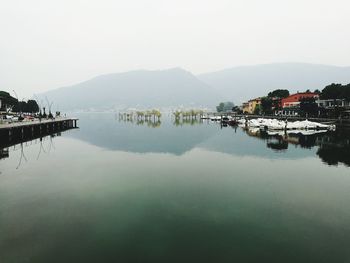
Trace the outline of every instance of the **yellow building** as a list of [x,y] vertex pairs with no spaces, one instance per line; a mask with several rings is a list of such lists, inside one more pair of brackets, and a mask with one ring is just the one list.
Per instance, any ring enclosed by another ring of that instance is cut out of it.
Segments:
[[261,103],[261,98],[255,98],[257,99],[253,99],[249,101],[248,102],[247,113],[251,114],[255,113],[255,109],[258,107],[260,107]]
[[244,102],[242,105],[242,109],[243,113],[248,113],[249,111],[249,103],[248,102]]

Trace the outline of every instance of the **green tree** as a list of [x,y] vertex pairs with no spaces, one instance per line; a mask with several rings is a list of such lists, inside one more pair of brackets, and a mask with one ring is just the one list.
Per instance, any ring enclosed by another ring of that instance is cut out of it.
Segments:
[[26,104],[26,112],[32,113],[36,113],[39,112],[39,106],[37,102],[35,101],[37,100],[28,100]]
[[234,106],[232,109],[232,111],[237,113],[238,114],[242,114],[243,113],[242,109],[238,106]]
[[346,84],[348,85],[344,86],[344,90],[343,93],[344,99],[347,99],[345,100],[350,101],[350,84]]
[[265,114],[270,114],[272,113],[273,103],[273,99],[270,97],[263,97],[261,100],[261,112]]
[[13,108],[17,107],[18,109],[18,100],[10,95],[8,92],[4,91],[0,91],[0,97],[2,101],[1,110],[4,111],[5,111],[7,107]]
[[341,84],[337,84],[333,83],[332,84],[327,86],[322,90],[321,97],[323,99],[332,99],[334,100],[343,98],[346,92],[344,87],[347,87]]
[[300,110],[304,115],[305,116],[316,116],[318,113],[318,106],[315,100],[315,98],[310,97],[308,98],[302,98],[300,101]]
[[223,112],[224,110],[224,103],[222,102],[217,106],[216,107],[217,112]]
[[285,98],[289,96],[290,94],[288,90],[284,89],[277,89],[273,91],[268,93],[268,97],[273,98]]
[[230,101],[226,102],[221,102],[216,108],[218,113],[219,112],[227,112],[232,111],[232,110],[234,107],[235,106],[233,102],[229,102]]

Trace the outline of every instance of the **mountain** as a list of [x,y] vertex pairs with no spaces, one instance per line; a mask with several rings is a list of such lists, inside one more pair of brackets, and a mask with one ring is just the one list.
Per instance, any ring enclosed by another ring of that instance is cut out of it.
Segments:
[[195,76],[189,72],[179,68],[155,71],[142,70],[103,75],[75,85],[56,89],[39,95],[45,102],[45,97],[54,102],[54,109],[58,105],[60,110],[72,110],[93,108],[97,109],[126,108],[130,107],[141,108],[157,107],[158,108],[183,106],[188,107],[206,107],[213,108],[221,101],[232,101],[238,104],[249,99],[265,95],[275,89],[287,89],[291,92],[320,89],[332,83],[340,83],[345,84],[350,83],[350,67],[342,67],[300,63],[277,63],[252,66],[243,66]]
[[102,75],[76,85],[56,89],[39,95],[42,99],[46,97],[62,110],[72,110],[93,108],[98,109],[104,109],[134,107],[144,108],[151,107],[177,107],[181,105],[194,107],[205,106],[209,106],[214,107],[222,98],[210,87],[199,80],[189,72],[179,68],[157,71],[140,70],[121,73]]
[[301,63],[277,63],[273,64],[267,64],[252,66],[242,66],[204,74],[197,76],[200,80],[212,87],[227,100],[232,100],[237,104],[255,97],[264,96],[270,91],[277,89],[287,89],[291,92],[304,91],[308,89],[313,90],[317,89],[321,90],[326,86],[332,83],[341,83],[345,84],[350,83],[350,67],[342,67]]

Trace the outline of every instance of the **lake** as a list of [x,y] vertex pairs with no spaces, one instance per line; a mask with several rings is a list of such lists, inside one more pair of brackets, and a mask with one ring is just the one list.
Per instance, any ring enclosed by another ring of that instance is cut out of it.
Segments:
[[350,262],[350,132],[344,131],[304,136],[299,134],[289,135],[271,135],[237,127],[222,127],[218,123],[193,121],[175,122],[165,115],[160,122],[131,122],[121,121],[113,114],[103,113],[75,114],[79,119],[78,128],[2,150],[0,165],[0,262],[319,262]]

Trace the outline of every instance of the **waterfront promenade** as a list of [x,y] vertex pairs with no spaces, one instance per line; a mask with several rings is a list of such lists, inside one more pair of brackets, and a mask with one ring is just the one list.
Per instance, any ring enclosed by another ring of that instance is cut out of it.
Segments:
[[75,127],[77,126],[77,118],[57,118],[53,119],[42,119],[41,121],[37,120],[29,121],[25,121],[9,123],[0,124],[0,130],[18,128],[31,126],[44,125],[49,125],[62,123],[63,124],[67,123],[68,126],[68,124]]
[[6,139],[10,140],[15,138],[19,138],[32,137],[35,135],[46,134],[52,132],[73,128],[77,128],[77,124],[78,118],[56,118],[54,119],[47,119],[28,121],[15,122],[11,123],[0,124],[0,130],[1,140],[6,140]]

